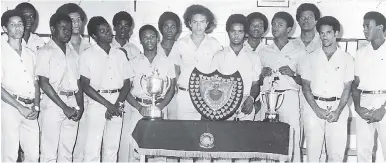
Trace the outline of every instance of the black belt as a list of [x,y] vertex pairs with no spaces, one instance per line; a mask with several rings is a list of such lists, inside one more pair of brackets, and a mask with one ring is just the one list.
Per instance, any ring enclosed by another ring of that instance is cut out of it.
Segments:
[[286,91],[288,90],[275,90],[275,92],[281,93]]
[[121,89],[116,89],[112,90],[97,90],[98,93],[116,93],[121,91]]
[[[137,97],[135,97],[135,100],[142,103],[147,104],[152,104],[152,100],[150,99],[145,99]],[[159,103],[164,99],[160,98],[156,100],[155,103]]]
[[183,91],[187,91],[187,89],[182,87],[178,87],[178,89]]
[[382,90],[370,91],[361,90],[361,93],[366,94],[386,94],[386,90]]
[[15,95],[12,96],[17,100],[22,102],[27,105],[30,104],[34,103],[34,98],[30,99],[25,98]]
[[325,101],[336,101],[341,99],[337,97],[335,97],[326,98],[315,96],[314,96],[315,101],[316,100]]
[[76,94],[76,91],[59,91],[59,95],[63,95],[68,96],[66,97],[72,96]]

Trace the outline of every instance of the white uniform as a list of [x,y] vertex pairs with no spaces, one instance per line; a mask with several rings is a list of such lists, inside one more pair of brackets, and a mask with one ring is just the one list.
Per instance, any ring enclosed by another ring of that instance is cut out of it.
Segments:
[[[2,146],[1,154],[2,162],[16,162],[18,156],[19,142],[24,152],[25,160],[27,162],[37,162],[39,158],[39,128],[37,120],[29,120],[22,116],[17,109],[2,100],[1,103],[1,148]],[[1,42],[1,85],[6,91],[12,95],[16,95],[26,99],[33,99],[35,96],[35,88],[34,84],[35,78],[35,54],[29,48],[22,46],[22,52],[20,56],[6,41],[2,39]],[[16,100],[21,104],[27,107],[32,107],[33,104],[25,104],[23,101]]]
[[[41,140],[41,162],[54,162],[72,161],[72,152],[75,144],[78,126],[78,123],[67,118],[60,107],[53,102],[45,93],[41,102],[40,126],[42,131]],[[64,53],[54,41],[50,40],[47,44],[38,51],[36,69],[36,74],[48,78],[51,85],[65,104],[72,108],[77,106],[75,95],[71,96],[59,95],[59,91],[74,92],[78,91],[77,81],[79,78],[79,69],[78,65],[79,61],[79,56],[66,43],[66,52]]]
[[[175,65],[179,66],[181,73],[178,79],[177,85],[182,88],[187,89],[190,75],[194,68],[197,67],[201,72],[208,73],[209,71],[212,58],[215,53],[222,49],[222,47],[218,41],[214,38],[210,37],[205,34],[205,36],[198,48],[194,43],[189,34],[186,35],[186,36],[179,39],[174,45],[169,55],[169,57]],[[189,93],[185,90],[179,90],[176,96],[177,104],[177,115],[178,119],[183,120],[201,120],[201,115],[197,111],[193,105],[190,99]]]
[[[259,54],[262,63],[262,67],[269,67],[276,72],[270,77],[265,77],[263,83],[261,92],[268,91],[271,87],[271,82],[275,76],[279,78],[274,85],[275,90],[279,90],[284,91],[284,100],[281,106],[278,110],[279,116],[280,121],[287,123],[294,129],[295,133],[294,140],[295,138],[294,149],[294,156],[293,161],[300,161],[300,124],[299,95],[299,91],[300,87],[295,81],[292,77],[285,75],[280,74],[278,71],[280,67],[285,66],[289,66],[293,72],[299,73],[300,67],[300,62],[307,52],[300,48],[290,40],[280,51],[274,42],[273,43],[260,51]],[[263,120],[267,110],[263,103],[261,109],[255,119],[259,120]]]
[[[252,82],[258,81],[262,69],[261,64],[260,57],[255,53],[247,47],[242,48],[237,56],[231,47],[227,47],[222,50],[216,53],[213,58],[211,65],[211,70],[214,71],[217,69],[220,73],[227,75],[233,74],[237,71],[239,71],[243,81],[244,90],[243,91],[243,99],[239,109],[241,111],[241,107],[248,96],[249,98],[251,88],[252,86]],[[236,116],[242,120],[254,120],[255,110],[251,114],[247,115],[241,113]],[[232,120],[236,115],[235,115],[227,120]]]
[[[79,121],[78,132],[76,142],[73,153],[73,161],[75,162],[79,162],[83,161],[83,151],[85,143],[86,135],[86,130],[85,117],[84,119],[87,110],[89,110],[86,107],[88,102],[87,100],[88,98],[86,94],[84,92],[84,111],[82,116],[80,120]],[[84,38],[81,35],[81,40],[80,44],[79,51],[78,55],[80,56],[85,50],[91,47],[91,44],[88,39]],[[69,41],[68,45],[69,43],[70,48],[74,49],[74,51],[76,51],[71,43]]]
[[117,42],[115,38],[114,38],[111,45],[113,49],[114,48],[122,48],[124,49],[128,60],[130,60],[134,58],[139,56],[141,53],[138,47],[132,43],[131,42],[127,42],[122,46]]
[[[43,47],[45,44],[44,40],[40,38],[37,34],[31,33],[27,44],[23,38],[22,41],[22,45],[29,48],[29,49],[33,51],[34,54],[36,54],[38,49]],[[6,34],[2,34],[1,37],[2,41],[8,41],[8,35]]]
[[[321,47],[320,48],[307,56],[305,60],[302,63],[302,78],[311,82],[310,87],[314,96],[325,98],[337,97],[340,98],[343,92],[345,83],[350,82],[354,79],[354,61],[351,55],[338,48],[329,61]],[[344,158],[344,153],[346,149],[347,139],[347,127],[349,112],[347,104],[342,111],[337,122],[330,123],[318,117],[310,106],[311,105],[304,105],[304,116],[305,134],[307,142],[307,157],[309,162],[318,162],[325,142],[326,144],[327,153],[329,162],[342,162]],[[329,101],[316,100],[319,107],[327,110],[327,106],[331,106],[331,111],[336,110],[341,100]]]
[[[360,81],[358,89],[366,91],[375,91],[379,90],[386,91],[386,73],[383,71],[386,70],[386,43],[384,43],[376,50],[374,50],[371,44],[369,44],[358,50],[355,59],[355,76],[359,77]],[[385,116],[381,121],[369,124],[367,124],[367,121],[363,119],[359,116],[356,116],[356,121],[357,131],[356,135],[357,139],[357,152],[358,162],[372,162],[372,154],[374,143],[374,132],[377,131],[381,144],[385,161],[386,161],[386,120]],[[377,109],[381,107],[386,101],[386,94],[363,94],[362,92],[361,96],[360,105],[368,109]]]
[[[86,118],[86,138],[84,150],[84,162],[100,162],[101,146],[102,143],[102,162],[116,162],[120,139],[122,126],[122,118],[114,116],[111,120],[106,120],[105,115],[107,108],[98,102],[88,98],[88,106],[86,106],[87,110],[84,118]],[[99,45],[95,44],[83,53],[80,58],[80,74],[90,80],[90,86],[96,90],[114,90],[122,88],[125,80],[132,77],[132,71],[128,65],[128,61],[124,53],[120,50],[115,48],[111,48],[108,55]],[[119,96],[119,92],[114,93],[101,93],[99,94],[111,103],[114,104]]]
[[263,40],[261,40],[259,44],[255,49],[251,47],[252,46],[248,43],[247,39],[245,42],[244,40],[243,46],[249,49],[254,53],[258,54],[258,52],[262,49],[267,46]]
[[[167,77],[172,79],[176,77],[174,64],[163,54],[157,54],[151,64],[147,57],[143,55],[132,60],[129,61],[130,65],[134,71],[134,75],[132,79],[133,83],[132,89],[130,93],[135,97],[143,99],[152,100],[144,91],[141,86],[140,82],[142,75],[147,75],[147,76],[151,75],[154,69],[158,70],[160,77],[165,78]],[[129,161],[135,161],[134,154],[134,149],[136,142],[133,140],[131,135],[137,123],[142,117],[142,116],[137,109],[130,105],[127,111],[131,116],[130,131],[127,133],[131,140],[130,144]],[[139,102],[142,106],[151,106],[148,104]],[[167,90],[166,89],[160,97],[163,98]],[[167,111],[167,108],[162,109]]]

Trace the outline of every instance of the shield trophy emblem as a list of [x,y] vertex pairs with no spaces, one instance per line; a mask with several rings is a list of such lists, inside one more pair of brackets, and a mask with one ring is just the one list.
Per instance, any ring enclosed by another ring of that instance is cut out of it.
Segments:
[[204,117],[209,120],[215,121],[219,120],[223,120],[227,119],[233,115],[239,107],[242,101],[243,95],[243,81],[239,72],[237,71],[230,75],[223,75],[217,70],[209,74],[201,73],[196,67],[192,72],[189,81],[189,92],[191,100],[197,111]]

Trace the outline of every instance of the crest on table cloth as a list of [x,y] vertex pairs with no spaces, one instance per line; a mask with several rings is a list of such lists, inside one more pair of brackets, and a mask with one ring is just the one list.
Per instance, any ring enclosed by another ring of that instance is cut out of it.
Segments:
[[192,72],[189,79],[189,92],[191,100],[197,111],[204,117],[210,120],[223,120],[227,119],[233,115],[239,107],[242,101],[243,91],[243,81],[239,72],[237,71],[230,75],[223,75],[217,70],[209,74],[205,74],[201,72],[196,68]]

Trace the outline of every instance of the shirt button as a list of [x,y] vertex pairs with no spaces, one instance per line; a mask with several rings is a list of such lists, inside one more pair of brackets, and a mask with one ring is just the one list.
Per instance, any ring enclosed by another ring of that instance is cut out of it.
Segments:
[[26,70],[23,71],[26,72]]

